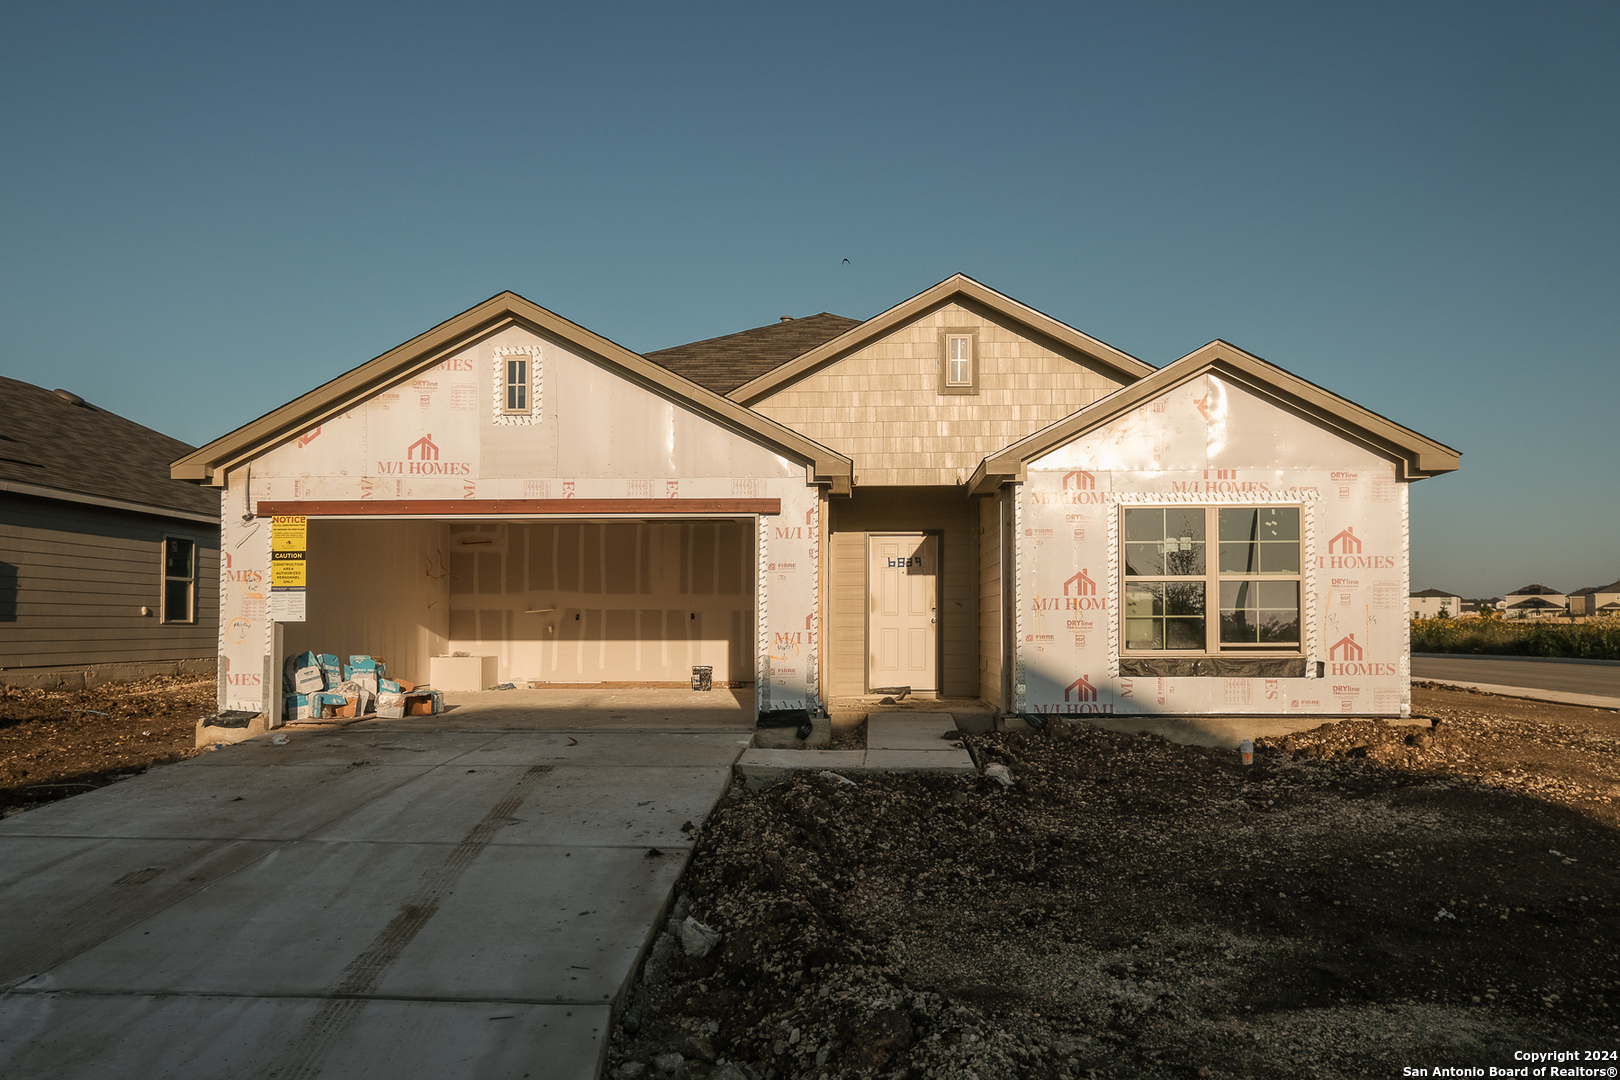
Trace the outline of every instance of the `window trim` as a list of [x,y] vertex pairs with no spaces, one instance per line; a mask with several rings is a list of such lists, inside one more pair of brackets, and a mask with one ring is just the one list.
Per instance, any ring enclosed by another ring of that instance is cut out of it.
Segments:
[[[197,621],[197,567],[198,545],[195,538],[166,533],[160,542],[159,551],[159,572],[160,582],[159,611],[160,623],[166,625],[194,625]],[[187,577],[173,576],[168,573],[168,548],[171,541],[182,542],[190,545],[190,573]],[[188,614],[185,618],[172,618],[169,609],[169,587],[172,582],[183,582],[187,585]]]
[[[525,416],[533,414],[532,368],[533,356],[523,353],[511,353],[500,358],[502,365],[502,414]],[[515,408],[511,406],[512,393],[515,387],[521,387],[525,405]],[[512,374],[513,363],[522,363],[521,379],[514,380]]]
[[[978,327],[953,327],[941,329],[938,335],[939,374],[938,393],[942,395],[975,395],[979,394],[981,367]],[[969,343],[970,365],[970,377],[967,383],[951,383],[950,378],[950,341],[954,338],[966,338]]]
[[[491,373],[493,384],[493,423],[500,425],[532,425],[540,421],[543,393],[542,350],[538,343],[496,347],[493,351]],[[512,384],[509,378],[508,365],[513,361],[521,361],[525,364],[527,406],[520,409],[507,409],[509,388]]]
[[[1148,500],[1115,504],[1117,539],[1115,546],[1118,588],[1117,621],[1120,659],[1259,660],[1305,657],[1311,647],[1309,621],[1308,517],[1306,503],[1295,500],[1217,501]],[[1151,575],[1135,576],[1127,574],[1125,511],[1141,509],[1202,509],[1205,514],[1205,572],[1198,576]],[[1131,582],[1203,582],[1204,586],[1204,649],[1131,649],[1127,647],[1127,591]],[[1299,535],[1297,539],[1299,570],[1291,574],[1221,574],[1219,559],[1219,511],[1264,508],[1295,508],[1299,515]],[[1298,588],[1299,639],[1296,646],[1268,645],[1223,647],[1220,640],[1221,582],[1233,580],[1268,581],[1294,581]]]

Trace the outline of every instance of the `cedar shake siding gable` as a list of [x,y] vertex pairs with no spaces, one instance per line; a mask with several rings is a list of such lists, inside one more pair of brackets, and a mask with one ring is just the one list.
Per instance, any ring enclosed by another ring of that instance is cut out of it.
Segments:
[[1048,339],[1057,352],[1083,357],[1085,363],[1114,370],[1118,382],[1126,383],[1153,373],[1154,367],[1057,319],[958,273],[731,392],[728,397],[749,405],[768,398],[790,384],[948,303],[958,303],[989,314],[990,319],[1021,327],[1021,332],[1035,340]]
[[[855,484],[869,486],[956,486],[962,484],[984,457],[1104,397],[1139,375],[1103,362],[966,295],[956,294],[751,401],[753,409],[855,460]],[[971,337],[976,378],[966,393],[943,385],[941,348],[951,334]]]

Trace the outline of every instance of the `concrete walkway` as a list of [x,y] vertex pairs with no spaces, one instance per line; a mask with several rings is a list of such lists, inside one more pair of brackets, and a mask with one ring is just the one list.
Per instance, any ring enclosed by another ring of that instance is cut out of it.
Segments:
[[784,750],[748,749],[737,763],[737,774],[750,789],[774,784],[798,769],[829,770],[844,774],[867,772],[931,772],[969,774],[977,771],[968,752],[957,742],[944,740],[945,733],[956,730],[958,722],[949,712],[870,712],[867,716],[866,750]]
[[666,692],[642,692],[644,730],[629,730],[629,711],[609,731],[504,699],[492,710],[473,700],[439,717],[359,723],[337,731],[290,731],[284,746],[258,738],[0,822],[0,1076],[64,1078],[478,1077],[595,1078],[611,1014],[693,848],[687,822],[701,823],[722,794],[750,734],[746,712],[727,700],[684,719]]

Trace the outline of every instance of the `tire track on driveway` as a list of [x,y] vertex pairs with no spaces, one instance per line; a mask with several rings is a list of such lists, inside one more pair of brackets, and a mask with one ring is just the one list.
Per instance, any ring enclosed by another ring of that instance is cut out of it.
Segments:
[[503,798],[489,809],[443,861],[425,874],[422,885],[407,899],[373,941],[346,966],[328,999],[322,1003],[298,1036],[287,1044],[283,1057],[255,1075],[257,1080],[312,1080],[320,1074],[329,1051],[361,1014],[382,977],[437,912],[442,898],[450,892],[458,879],[506,825],[542,778],[555,768],[549,764],[529,767]]

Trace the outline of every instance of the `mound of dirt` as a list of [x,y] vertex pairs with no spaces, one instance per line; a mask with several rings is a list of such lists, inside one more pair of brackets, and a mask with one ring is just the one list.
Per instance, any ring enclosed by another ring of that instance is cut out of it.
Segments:
[[[1620,716],[1432,689],[1417,693],[1418,717],[1408,725],[1351,720],[1260,744],[1251,768],[1236,755],[1078,725],[966,739],[980,765],[1004,763],[1015,782],[890,774],[850,782],[809,773],[761,792],[734,791],[704,825],[667,933],[660,937],[609,1045],[608,1075],[724,1078],[949,1077],[1002,1078],[1400,1076],[1402,1067],[1516,1067],[1515,1051],[1616,1049],[1620,1031]],[[681,924],[688,916],[720,934],[706,956],[683,948]]]
[[215,709],[216,685],[212,677],[164,676],[133,682],[111,683],[83,691],[50,691],[0,686],[0,813],[12,813],[46,802],[75,795],[195,754],[195,722]]

